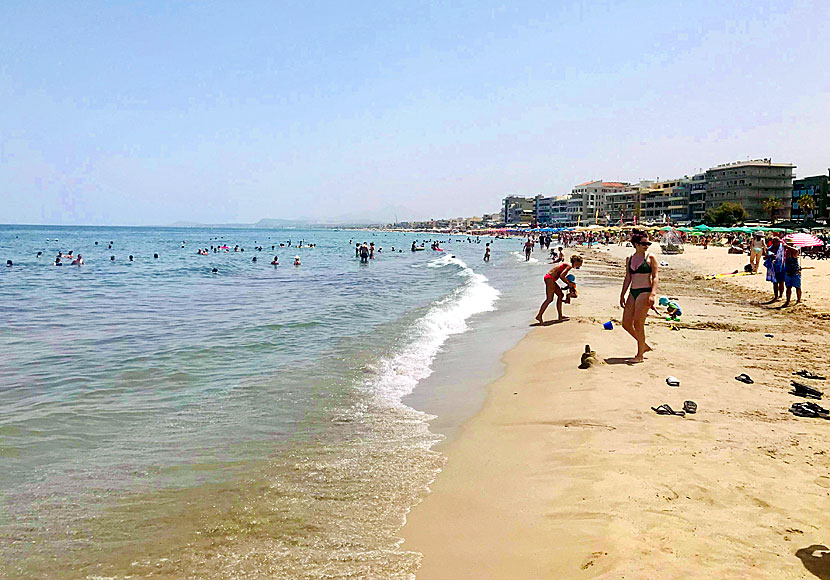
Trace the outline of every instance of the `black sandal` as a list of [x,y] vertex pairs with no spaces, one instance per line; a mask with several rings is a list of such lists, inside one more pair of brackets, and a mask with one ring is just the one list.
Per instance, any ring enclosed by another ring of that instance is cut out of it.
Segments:
[[737,380],[746,384],[753,384],[754,382],[749,375],[745,373],[742,373],[734,378]]
[[806,370],[800,370],[792,374],[800,377],[812,380],[826,380],[826,377],[814,374]]
[[796,416],[810,418],[823,418],[827,419],[830,415],[827,409],[822,408],[814,403],[808,402],[802,403],[793,403],[789,411]]
[[816,400],[823,398],[823,392],[810,386],[804,384],[796,381],[790,381],[794,389],[789,393],[799,396],[807,398],[818,399]]
[[667,404],[662,404],[657,407],[651,407],[651,409],[660,415],[670,415],[685,416],[685,411],[675,411]]
[[684,402],[683,409],[685,413],[691,414],[695,414],[697,411],[697,404],[693,401],[688,400]]

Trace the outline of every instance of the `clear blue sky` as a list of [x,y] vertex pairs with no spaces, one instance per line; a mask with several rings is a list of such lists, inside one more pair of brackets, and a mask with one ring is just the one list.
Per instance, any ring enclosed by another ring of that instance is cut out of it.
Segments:
[[473,215],[496,210],[504,194],[565,194],[577,183],[599,178],[630,181],[681,176],[723,162],[762,156],[796,164],[799,177],[827,172],[830,158],[830,1],[678,2],[330,2],[175,2],[51,3],[8,0],[0,6],[0,223],[113,224],[165,224],[180,220],[216,223],[276,218],[359,216],[392,220],[393,207],[401,219]]

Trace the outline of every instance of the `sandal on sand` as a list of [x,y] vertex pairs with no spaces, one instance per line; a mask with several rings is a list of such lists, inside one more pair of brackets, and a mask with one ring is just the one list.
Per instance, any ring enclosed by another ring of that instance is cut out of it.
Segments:
[[814,374],[806,370],[800,370],[791,374],[796,375],[801,377],[812,380],[826,380],[826,377]]
[[749,376],[749,375],[745,373],[741,373],[741,374],[735,377],[735,380],[742,382],[746,384],[753,384],[754,382]]
[[653,411],[660,415],[670,415],[685,416],[685,411],[675,411],[667,404],[662,404],[657,407],[651,407]]
[[799,417],[818,418],[830,418],[830,411],[812,402],[805,402],[803,403],[794,403],[788,411]]
[[683,409],[685,413],[691,414],[695,414],[697,411],[697,404],[693,401],[688,400],[684,402]]
[[673,376],[670,376],[666,378],[666,383],[670,386],[676,387],[680,385],[680,380]]
[[799,396],[807,398],[817,399],[821,399],[823,395],[823,392],[819,390],[799,382],[795,381],[790,381],[794,389],[789,393]]
[[789,410],[794,416],[813,418],[817,417],[817,414],[809,408],[804,407],[802,403],[794,403]]

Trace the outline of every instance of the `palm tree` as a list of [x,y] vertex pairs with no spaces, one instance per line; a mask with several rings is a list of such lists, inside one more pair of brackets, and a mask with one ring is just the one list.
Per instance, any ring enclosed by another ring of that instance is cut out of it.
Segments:
[[763,209],[770,217],[772,225],[776,224],[775,223],[775,217],[782,207],[782,203],[780,199],[771,197],[763,201]]
[[806,220],[808,212],[811,215],[815,209],[816,205],[815,199],[809,194],[805,194],[796,198],[799,207],[803,212],[803,220]]

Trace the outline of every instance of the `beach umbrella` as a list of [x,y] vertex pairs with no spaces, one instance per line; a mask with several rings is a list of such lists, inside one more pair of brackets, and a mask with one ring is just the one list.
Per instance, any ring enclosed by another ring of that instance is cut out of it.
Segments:
[[703,232],[710,231],[711,229],[710,227],[704,224],[700,224],[700,225],[694,227],[693,229],[696,231]]
[[805,247],[821,246],[824,245],[822,241],[814,235],[806,233],[795,233],[786,235],[783,241],[800,248]]

